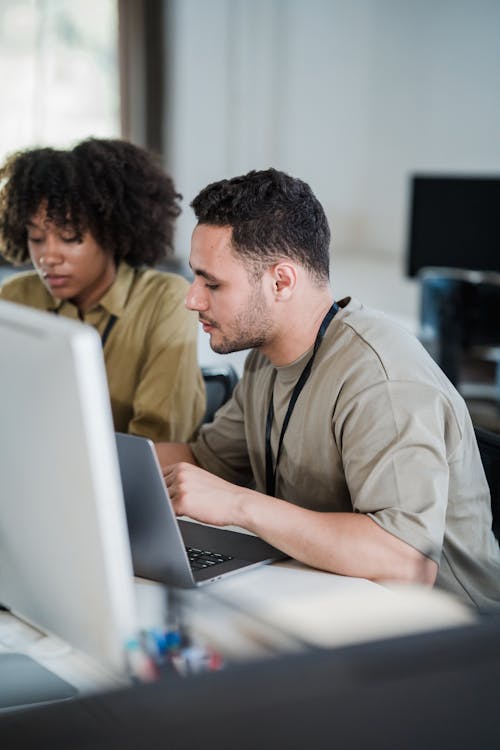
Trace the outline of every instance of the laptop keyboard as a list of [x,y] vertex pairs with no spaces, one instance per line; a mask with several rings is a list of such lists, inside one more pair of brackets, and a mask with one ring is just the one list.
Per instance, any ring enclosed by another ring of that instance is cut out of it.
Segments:
[[192,547],[186,547],[188,557],[192,570],[199,570],[215,566],[216,565],[233,559],[233,557],[228,555],[224,555],[220,553],[213,552]]

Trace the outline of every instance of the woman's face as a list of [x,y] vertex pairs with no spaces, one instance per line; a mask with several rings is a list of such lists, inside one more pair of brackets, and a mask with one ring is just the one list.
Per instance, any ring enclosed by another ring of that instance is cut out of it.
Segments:
[[80,241],[71,225],[60,228],[47,219],[46,209],[43,204],[27,224],[27,240],[29,253],[33,264],[46,288],[57,299],[72,301],[83,314],[98,302],[113,282],[116,272],[116,265],[112,256],[97,243],[90,232],[86,231]]

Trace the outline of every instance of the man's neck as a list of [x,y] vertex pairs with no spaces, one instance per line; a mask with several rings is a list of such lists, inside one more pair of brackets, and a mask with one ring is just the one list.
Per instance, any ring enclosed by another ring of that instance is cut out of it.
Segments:
[[275,367],[281,367],[292,363],[298,359],[313,346],[321,324],[325,316],[333,303],[333,299],[330,292],[323,294],[317,301],[286,312],[286,318],[273,340],[261,349],[262,353],[267,357]]

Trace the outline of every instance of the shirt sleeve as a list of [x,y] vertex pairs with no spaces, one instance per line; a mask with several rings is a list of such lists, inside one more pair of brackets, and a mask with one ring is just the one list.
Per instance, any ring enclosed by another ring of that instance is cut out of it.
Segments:
[[437,562],[439,561],[444,534],[449,482],[449,467],[445,434],[449,435],[449,445],[458,444],[460,439],[458,424],[452,408],[443,394],[430,386],[408,382],[387,382],[367,388],[345,404],[337,419],[336,431],[341,450],[343,465],[354,511],[367,514],[384,529]]
[[222,478],[240,486],[253,486],[253,475],[249,456],[245,426],[244,405],[245,374],[236,385],[231,397],[217,412],[213,422],[202,426],[196,441],[190,444],[193,453],[199,464],[204,468]]
[[144,435],[155,441],[168,441],[185,442],[193,437],[203,417],[205,409],[205,388],[197,357],[197,317],[184,306],[184,289],[179,288],[175,293],[171,290],[156,302],[155,314],[145,334],[145,347],[146,355],[140,371],[133,399],[133,415],[127,430],[133,434]]
[[8,301],[12,301],[12,297],[9,293],[9,286],[4,283],[5,284],[0,284],[0,298],[5,300]]

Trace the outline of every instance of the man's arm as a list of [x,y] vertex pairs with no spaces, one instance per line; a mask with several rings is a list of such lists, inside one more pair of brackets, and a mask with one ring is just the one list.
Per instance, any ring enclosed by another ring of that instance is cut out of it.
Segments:
[[163,442],[155,443],[155,448],[162,471],[165,473],[168,466],[182,461],[196,466],[198,465],[189,445],[185,443]]
[[166,481],[177,514],[188,516],[200,521],[216,525],[236,525],[251,531],[296,559],[316,568],[339,574],[377,580],[392,580],[404,582],[416,582],[432,586],[437,574],[437,564],[409,545],[383,529],[367,515],[360,513],[324,513],[302,508],[283,500],[272,498],[252,490],[236,486],[186,462],[169,466],[165,473]]
[[437,564],[414,548],[386,531],[367,515],[362,513],[326,513],[308,510],[277,499],[261,495],[252,502],[243,502],[244,526],[260,536],[265,532],[267,541],[285,551],[293,557],[314,567],[344,575],[367,578],[373,580],[393,580],[433,585],[437,574]]

